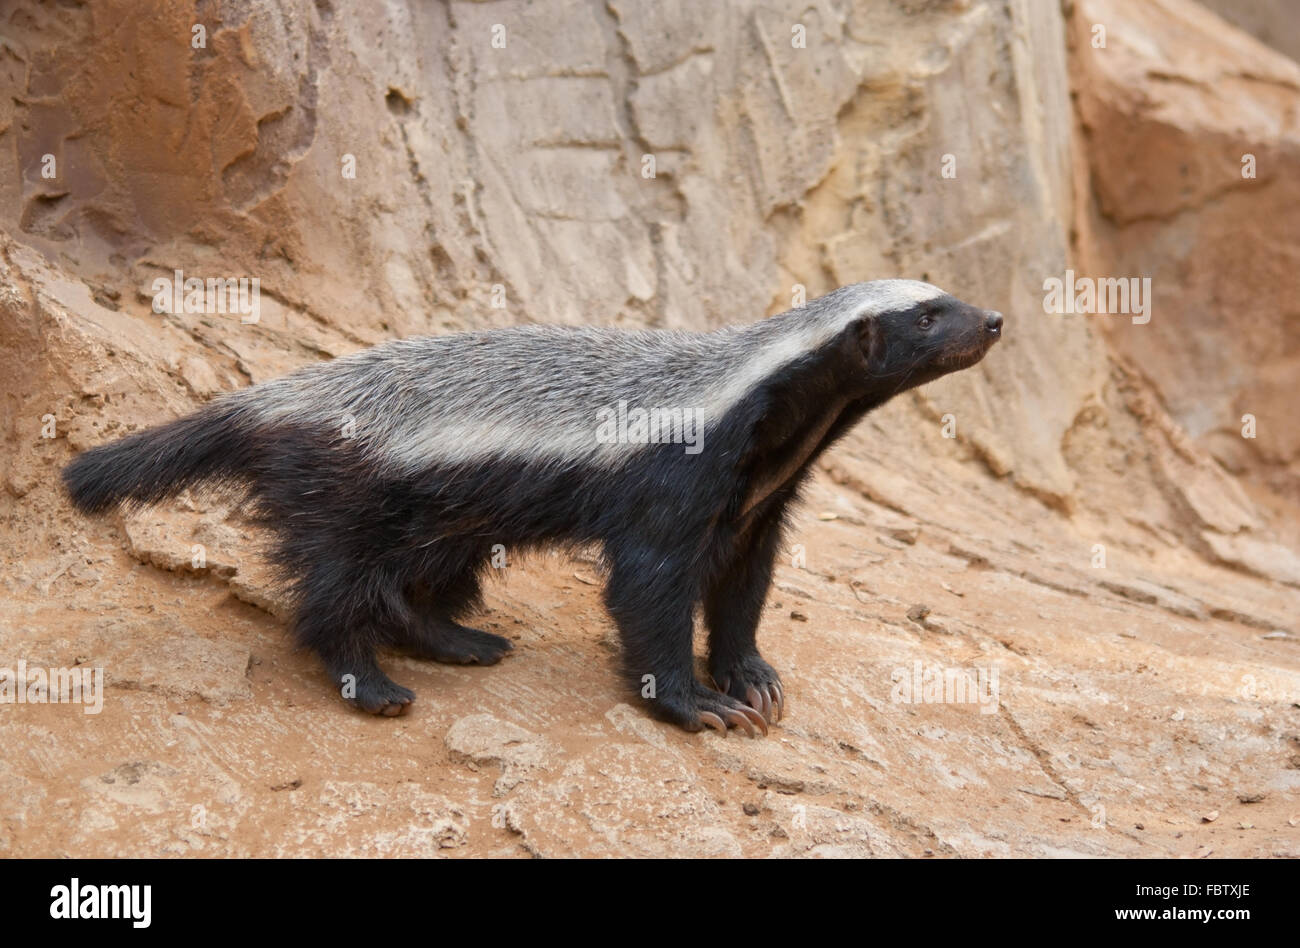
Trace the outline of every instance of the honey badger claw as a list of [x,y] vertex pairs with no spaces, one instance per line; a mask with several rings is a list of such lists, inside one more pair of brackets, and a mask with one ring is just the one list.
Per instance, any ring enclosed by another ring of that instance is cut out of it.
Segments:
[[783,716],[784,710],[784,697],[782,688],[779,682],[774,682],[769,687],[770,692],[776,708],[776,721],[779,722]]
[[741,730],[751,738],[766,736],[768,732],[768,723],[761,714],[734,697],[709,688],[697,681],[691,681],[658,696],[649,705],[658,717],[695,732],[709,728],[726,737],[731,729]]
[[[763,736],[768,736],[769,732],[767,721],[762,715],[750,708],[742,708],[738,713],[744,716],[756,726],[761,731]],[[756,736],[751,729],[750,736],[752,737]]]
[[704,711],[699,714],[699,721],[708,727],[718,731],[726,738],[728,728],[727,724],[719,717],[713,713],[708,711]]
[[776,724],[784,715],[784,692],[777,672],[755,651],[751,651],[740,659],[713,659],[717,664],[711,674],[720,691],[729,697],[745,703],[766,723]]
[[761,730],[762,736],[767,736],[768,732],[767,724],[761,716],[751,709],[747,708],[729,709],[721,710],[720,715],[711,711],[701,711],[698,715],[699,722],[721,733],[724,738],[728,735],[729,727],[735,727],[744,730],[750,738],[757,738]]

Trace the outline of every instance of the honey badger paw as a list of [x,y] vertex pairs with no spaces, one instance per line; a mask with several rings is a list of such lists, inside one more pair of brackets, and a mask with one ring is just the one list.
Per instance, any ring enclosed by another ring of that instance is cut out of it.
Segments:
[[415,698],[415,693],[409,689],[399,685],[382,674],[358,676],[354,680],[345,675],[338,676],[342,694],[345,700],[354,706],[371,714],[387,716],[404,715]]
[[674,723],[688,731],[698,732],[707,727],[717,731],[726,737],[730,728],[742,729],[752,738],[768,734],[767,723],[760,714],[740,701],[708,688],[694,680],[684,694],[662,693],[650,701],[651,710],[659,717]]
[[782,719],[784,708],[784,693],[778,673],[755,652],[739,660],[730,662],[710,662],[710,673],[720,692],[745,703],[763,716],[765,720],[774,723]]
[[428,623],[408,644],[408,650],[416,657],[449,664],[469,664],[490,665],[495,664],[514,648],[513,643],[504,637],[451,622]]

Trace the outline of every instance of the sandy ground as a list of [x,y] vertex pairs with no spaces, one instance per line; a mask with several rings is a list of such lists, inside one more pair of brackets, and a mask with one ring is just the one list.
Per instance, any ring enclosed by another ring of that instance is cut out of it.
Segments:
[[[71,514],[68,550],[5,570],[6,663],[105,666],[109,683],[100,715],[73,705],[13,705],[0,714],[6,756],[0,764],[0,850],[18,855],[512,855],[955,856],[1061,855],[1300,856],[1300,646],[1293,623],[1300,594],[1183,558],[1133,576],[1123,562],[1094,569],[1087,536],[1073,536],[1046,510],[1029,517],[1011,489],[990,481],[964,532],[927,520],[927,506],[945,502],[921,485],[869,501],[850,487],[832,459],[802,507],[765,616],[760,641],[787,684],[787,715],[765,740],[688,734],[650,719],[616,676],[613,630],[601,608],[596,562],[541,556],[510,565],[492,586],[478,624],[514,639],[517,650],[496,668],[460,668],[388,656],[385,668],[419,695],[408,717],[379,720],[351,710],[333,695],[312,657],[293,651],[282,623],[246,599],[276,609],[276,594],[259,580],[256,558],[232,562],[221,548],[247,545],[236,515],[187,503],[122,521],[88,524]],[[917,664],[972,674],[985,703],[903,703],[895,680],[912,677]],[[207,570],[164,569],[188,560],[182,525],[209,540]]]

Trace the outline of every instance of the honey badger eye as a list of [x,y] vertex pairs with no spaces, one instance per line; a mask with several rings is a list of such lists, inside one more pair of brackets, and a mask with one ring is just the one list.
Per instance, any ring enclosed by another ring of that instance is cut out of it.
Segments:
[[922,329],[928,329],[934,323],[934,317],[928,314],[921,317],[918,322],[918,326]]

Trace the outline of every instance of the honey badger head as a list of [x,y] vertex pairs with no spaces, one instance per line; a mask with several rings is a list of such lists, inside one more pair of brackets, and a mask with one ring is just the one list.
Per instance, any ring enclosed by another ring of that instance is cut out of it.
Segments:
[[889,280],[858,285],[864,289],[863,313],[850,327],[863,373],[873,386],[884,384],[893,394],[921,385],[949,373],[975,365],[1001,337],[1003,315],[970,305],[925,282]]

